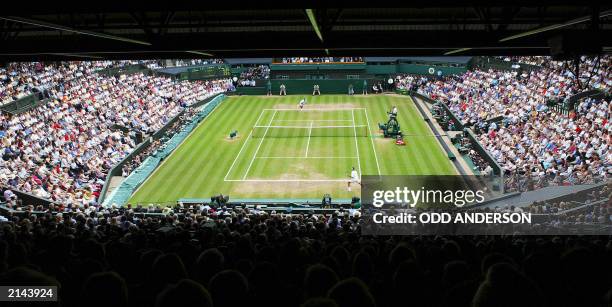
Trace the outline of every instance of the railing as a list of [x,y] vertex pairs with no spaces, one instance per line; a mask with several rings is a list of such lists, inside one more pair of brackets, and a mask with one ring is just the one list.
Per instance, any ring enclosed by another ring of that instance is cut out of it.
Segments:
[[464,127],[465,127],[463,123],[459,118],[445,103],[439,102],[419,93],[414,91],[407,91],[411,95],[419,98],[422,100],[431,104],[437,104],[441,106],[444,110],[447,115],[452,119],[455,124],[456,131],[460,131],[464,129]]
[[577,105],[582,99],[589,98],[602,98],[606,96],[606,93],[598,89],[594,89],[581,92],[572,96],[567,99],[560,99],[554,100],[552,99],[548,101],[547,106],[557,113],[562,114],[567,116],[570,112],[575,110]]
[[134,64],[136,65],[131,65],[120,67],[115,67],[103,69],[97,72],[98,74],[106,76],[112,76],[126,74],[144,73],[148,74],[152,73],[150,69],[144,65],[140,64]]
[[291,58],[272,58],[272,64],[360,64],[365,63],[364,58],[360,57],[316,57],[310,58],[306,57],[304,62],[299,62],[283,61],[286,59],[293,59]]
[[298,63],[271,63],[270,68],[271,72],[286,71],[308,71],[327,70],[331,71],[338,70],[340,71],[345,70],[365,70],[367,66],[365,62],[352,62],[348,63]]
[[17,190],[12,187],[3,185],[0,185],[0,189],[3,191],[7,189],[9,189],[20,199],[27,205],[31,205],[35,206],[40,205],[46,206],[54,202],[48,199],[42,198],[29,193]]
[[500,177],[497,189],[498,188],[503,194],[505,190],[504,186],[503,169],[491,155],[484,148],[480,143],[472,130],[464,126],[463,124],[450,108],[444,103],[438,102],[428,97],[413,91],[402,90],[398,90],[395,92],[402,94],[408,94],[420,99],[430,104],[436,104],[440,105],[456,124],[456,126],[459,130],[463,130],[465,136],[469,139],[473,149],[488,163],[490,164],[493,170],[493,176]]
[[129,154],[120,161],[114,166],[110,169],[106,177],[105,182],[98,198],[98,202],[101,203],[105,198],[109,188],[112,177],[116,176],[120,176],[122,173],[122,169],[125,164],[131,162],[134,157],[146,149],[150,144],[150,139],[147,139],[141,143]]
[[182,80],[206,80],[226,78],[231,77],[231,70],[229,65],[225,64],[205,64],[203,65],[189,66],[169,67],[153,70],[155,74]]
[[13,115],[20,114],[27,111],[46,103],[49,100],[45,99],[40,100],[38,96],[40,94],[39,93],[33,94],[21,98],[17,100],[10,102],[0,106],[0,110]]
[[493,170],[493,176],[499,177],[498,187],[502,194],[505,192],[504,172],[502,167],[498,163],[480,143],[472,130],[468,128],[464,128],[464,134],[470,141],[472,145],[472,149],[476,151],[491,167]]
[[[534,213],[533,212],[532,217],[533,215],[537,222],[539,218],[543,217],[547,217],[562,216],[567,214],[585,210],[586,209],[593,206],[598,205],[606,204],[609,199],[607,198],[590,203],[581,203],[576,207],[575,207],[557,212],[551,213]],[[553,201],[548,201],[551,202]]]

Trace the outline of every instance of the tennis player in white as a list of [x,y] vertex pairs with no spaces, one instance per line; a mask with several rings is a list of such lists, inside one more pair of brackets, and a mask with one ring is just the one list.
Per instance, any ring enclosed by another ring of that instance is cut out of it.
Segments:
[[351,191],[351,183],[360,184],[359,179],[359,175],[357,171],[354,167],[352,167],[351,176],[350,174],[350,179],[348,182],[348,191]]
[[300,109],[301,110],[302,110],[306,102],[306,100],[304,97],[301,101],[300,99],[299,105],[298,105]]

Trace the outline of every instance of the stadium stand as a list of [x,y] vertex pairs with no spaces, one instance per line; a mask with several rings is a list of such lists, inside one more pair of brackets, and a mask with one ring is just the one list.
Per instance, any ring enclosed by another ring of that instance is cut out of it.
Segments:
[[241,72],[237,82],[239,86],[245,86],[256,87],[256,80],[261,79],[269,79],[270,73],[270,69],[268,65],[259,65],[254,67],[250,67],[245,70]]
[[359,63],[364,62],[363,57],[293,57],[289,58],[283,58],[276,62],[273,63],[277,64],[279,63],[286,64],[297,64],[320,63]]
[[[0,183],[14,189],[55,201],[66,203],[95,203],[108,170],[130,152],[137,145],[136,134],[150,135],[162,127],[183,109],[214,94],[226,91],[231,85],[231,80],[181,81],[154,75],[137,74],[108,76],[96,73],[99,69],[111,67],[115,62],[66,62],[55,65],[29,64],[14,64],[10,66],[9,88],[19,88],[19,93],[27,94],[29,88],[44,87],[50,98],[48,102],[26,112],[17,115],[1,114],[2,153]],[[130,62],[119,62],[119,66],[130,64]],[[10,96],[20,95],[11,90]],[[118,126],[125,129],[112,129]]]
[[[518,188],[520,179],[526,176],[537,178],[547,178],[546,182],[558,184],[576,184],[597,181],[610,176],[612,157],[609,151],[610,141],[609,136],[610,126],[609,119],[611,106],[609,93],[612,83],[610,76],[610,56],[602,56],[599,60],[583,57],[580,63],[580,75],[575,77],[573,71],[562,62],[547,59],[535,62],[530,58],[523,61],[542,65],[541,69],[527,72],[487,70],[471,70],[460,76],[453,76],[440,79],[415,76],[401,76],[396,79],[396,87],[400,89],[410,89],[444,103],[458,116],[464,125],[472,127],[479,135],[479,141],[484,147],[502,166],[506,173],[508,191]],[[585,98],[569,106],[572,97],[588,89],[606,93],[598,98]],[[565,107],[566,113],[555,107],[560,101]]]
[[[79,306],[84,300],[103,307],[117,299],[125,306],[168,306],[167,299],[176,304],[202,299],[209,306],[232,306],[250,304],[263,304],[273,306],[297,306],[326,298],[338,306],[396,306],[409,299],[412,306],[594,306],[606,303],[606,293],[612,284],[609,278],[611,240],[597,237],[460,237],[420,236],[406,237],[368,237],[359,235],[360,214],[341,210],[327,214],[288,214],[214,205],[205,205],[176,208],[143,207],[105,208],[85,205],[79,208],[67,208],[61,213],[10,215],[0,230],[0,282],[44,280],[59,287],[63,306]],[[604,205],[610,214],[609,189],[599,194],[591,194],[586,201],[596,202],[603,197],[608,199]],[[533,204],[533,210],[541,210],[541,204]],[[268,297],[272,288],[275,298]]]

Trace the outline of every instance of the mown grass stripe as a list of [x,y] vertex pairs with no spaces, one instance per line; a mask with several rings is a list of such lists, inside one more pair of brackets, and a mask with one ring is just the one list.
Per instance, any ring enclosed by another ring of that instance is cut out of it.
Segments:
[[[245,173],[252,156],[256,151],[257,143],[247,139],[248,133],[263,109],[296,104],[303,96],[270,97],[252,96],[230,97],[208,121],[197,128],[193,136],[180,147],[130,200],[136,202],[172,201],[182,197],[195,197],[206,198],[219,193],[228,193],[235,197],[278,197],[282,196],[299,197],[318,197],[329,192],[335,197],[349,197],[356,194],[346,191],[346,184],[340,182],[317,186],[312,183],[297,183],[281,188],[250,187],[251,183],[227,182],[223,180],[243,144],[244,149],[231,171],[230,179]],[[356,145],[354,138],[314,137],[310,140],[309,154],[349,157],[355,154],[356,148],[360,151],[362,173],[377,174],[379,169],[382,174],[443,174],[453,173],[454,168],[434,137],[407,137],[408,146],[402,147],[394,145],[392,139],[383,140],[377,135],[370,138],[358,138]],[[377,124],[387,120],[386,111],[396,104],[400,107],[400,123],[404,132],[427,135],[433,134],[418,112],[407,98],[378,95],[358,96],[336,95],[308,97],[308,106],[327,104],[350,104],[356,108],[367,108],[368,122],[360,112],[354,111],[356,123],[364,121],[374,133],[379,134]],[[314,163],[304,161],[306,168],[298,171],[300,176],[307,176],[312,170],[339,178],[346,178],[351,166],[356,165],[356,159],[323,159]],[[281,155],[301,148],[305,151],[307,137],[265,140],[260,150],[261,155]],[[260,177],[281,176],[286,168],[293,164],[276,164],[273,159],[257,159],[252,166],[252,174]],[[351,119],[351,112],[337,111],[317,115],[319,119],[342,120]],[[233,142],[225,140],[226,134],[237,128],[243,138]],[[287,112],[286,118],[299,120],[305,118],[305,113]],[[375,148],[379,163],[377,167],[373,148]]]

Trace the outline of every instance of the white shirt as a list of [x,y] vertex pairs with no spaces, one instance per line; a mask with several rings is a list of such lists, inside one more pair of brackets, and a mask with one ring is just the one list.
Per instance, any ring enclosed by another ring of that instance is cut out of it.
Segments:
[[351,178],[357,180],[358,178],[358,172],[356,170],[352,170],[351,174]]

